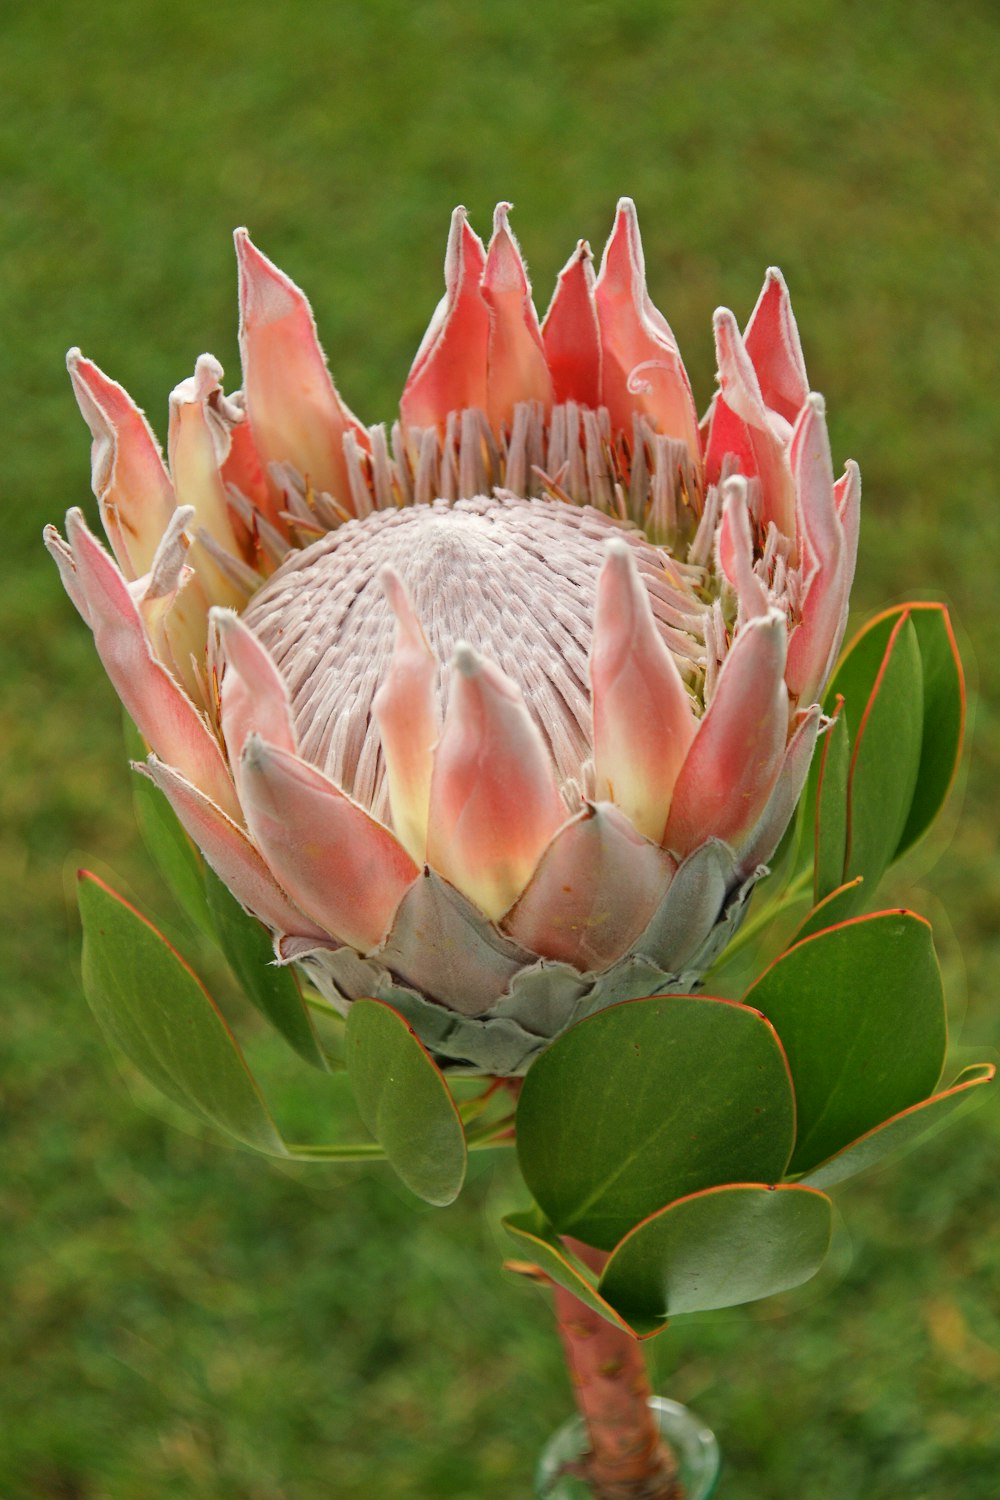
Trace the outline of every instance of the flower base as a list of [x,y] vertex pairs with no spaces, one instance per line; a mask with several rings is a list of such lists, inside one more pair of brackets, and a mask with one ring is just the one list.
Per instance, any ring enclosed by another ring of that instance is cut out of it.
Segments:
[[[720,1469],[720,1451],[713,1433],[687,1408],[667,1398],[652,1395],[647,1403],[655,1416],[661,1434],[677,1457],[682,1500],[708,1500],[714,1493]],[[566,1470],[583,1458],[587,1450],[586,1430],[581,1416],[566,1421],[550,1438],[541,1455],[535,1472],[535,1493],[539,1500],[592,1500],[592,1493],[586,1482]]]

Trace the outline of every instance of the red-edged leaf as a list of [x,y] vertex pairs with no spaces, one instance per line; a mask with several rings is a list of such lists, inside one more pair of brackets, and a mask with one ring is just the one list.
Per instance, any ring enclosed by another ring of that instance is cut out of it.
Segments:
[[449,1204],[459,1195],[465,1175],[468,1154],[461,1119],[444,1077],[408,1022],[388,1004],[372,999],[360,999],[351,1006],[348,1016],[345,1051],[347,1067],[359,1115],[385,1151],[386,1157],[407,1186],[422,1199],[439,1207]]
[[894,856],[910,814],[920,761],[923,721],[922,673],[918,640],[908,611],[904,611],[892,627],[871,691],[858,717],[862,694],[853,686],[854,658],[849,658],[837,676],[836,687],[845,699],[849,722],[857,724],[848,775],[847,830],[843,881],[862,874],[871,895],[879,878]]
[[600,1278],[598,1290],[632,1327],[647,1332],[662,1326],[668,1317],[740,1305],[795,1288],[816,1273],[829,1249],[832,1227],[830,1199],[808,1187],[740,1183],[715,1187],[670,1203],[632,1230],[614,1250]]
[[82,972],[86,998],[107,1036],[159,1090],[170,1098],[252,1148],[272,1156],[286,1156],[285,1146],[233,1035],[217,1007],[192,970],[160,934],[141,914],[91,873],[83,871],[79,880],[79,900],[84,933]]
[[909,615],[917,634],[922,666],[924,719],[919,769],[909,817],[896,851],[896,858],[919,839],[936,816],[953,784],[961,754],[966,716],[965,680],[948,610],[938,604],[912,604]]
[[[964,678],[948,610],[940,604],[913,601],[885,611],[869,622],[848,645],[824,700],[828,714],[841,694],[845,698],[849,721],[858,740],[864,713],[870,708],[873,691],[885,692],[886,653],[902,644],[899,638],[904,620],[914,632],[919,662],[921,712],[915,773],[912,769],[913,737],[907,724],[904,737],[895,739],[892,728],[875,738],[884,742],[895,779],[888,782],[890,798],[879,819],[884,833],[889,825],[889,814],[900,799],[899,793],[912,772],[909,806],[897,839],[885,862],[897,858],[925,832],[946,798],[954,779],[961,752],[966,714]],[[845,872],[867,874],[872,895],[872,867],[861,869],[856,849],[853,863],[845,864]],[[866,803],[878,807],[878,787]],[[878,762],[871,746],[866,758]],[[897,665],[891,675],[898,678],[901,670]],[[900,717],[898,701],[892,710]],[[883,706],[878,717],[887,717]]]
[[807,937],[846,921],[858,913],[864,901],[864,877],[857,876],[834,890],[810,910],[787,947],[791,947]]
[[927,1134],[934,1131],[962,1111],[985,1101],[989,1094],[981,1086],[993,1082],[996,1072],[994,1064],[981,1064],[966,1068],[949,1088],[897,1114],[878,1125],[811,1170],[802,1180],[808,1184],[826,1189],[878,1163],[894,1152],[903,1152]]
[[796,1145],[789,1170],[795,1174],[806,1172],[885,1119],[926,1098],[936,1085],[944,1059],[946,1028],[942,987],[929,924],[914,914],[896,910],[853,919],[809,937],[784,953],[754,984],[743,999],[771,1019],[785,1048],[794,1084],[798,1116]]
[[793,1104],[786,1060],[772,1026],[756,1012],[742,1005],[703,996],[667,996],[618,1004],[583,1020],[563,1034],[532,1065],[522,1086],[517,1113],[517,1146],[522,1171],[531,1193],[557,1231],[610,1251],[622,1236],[663,1204],[707,1187],[740,1180],[777,1181],[786,1169],[794,1127]]

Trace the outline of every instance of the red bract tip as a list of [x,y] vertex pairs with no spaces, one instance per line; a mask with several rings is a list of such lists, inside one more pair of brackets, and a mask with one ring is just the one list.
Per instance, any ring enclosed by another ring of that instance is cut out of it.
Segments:
[[527,274],[519,249],[506,221],[510,204],[500,203],[495,212],[494,227],[482,279],[482,293],[489,312],[489,336],[487,360],[487,418],[495,429],[511,423],[515,404],[539,400],[547,409],[552,403],[553,389]]
[[402,421],[415,428],[443,427],[450,411],[472,407],[485,409],[487,344],[489,336],[489,315],[480,288],[486,261],[485,246],[468,224],[465,208],[459,206],[452,215],[445,264],[446,293],[437,308],[415,358],[401,398]]
[[790,423],[794,423],[808,395],[808,381],[798,331],[784,278],[776,266],[767,270],[763,289],[744,332],[745,348],[755,370],[765,404]]
[[350,490],[343,450],[344,435],[349,431],[367,448],[367,433],[340,398],[328,371],[309,303],[297,285],[254,246],[245,228],[234,235],[239,265],[240,341],[246,407],[256,446],[265,469],[269,463],[290,463],[304,475],[315,490],[331,493],[341,504],[350,505]]
[[590,248],[586,241],[580,240],[576,250],[559,275],[555,291],[542,325],[542,338],[554,389],[554,399],[559,403],[571,401],[593,408],[599,407],[601,398],[601,355],[600,332],[594,296],[595,279]]
[[698,425],[690,386],[673,333],[663,315],[653,305],[646,286],[644,258],[635,207],[631,200],[623,197],[619,203],[614,227],[606,247],[594,291],[602,351],[602,403],[609,408],[612,427],[631,433],[633,412],[643,413],[657,430],[685,441],[696,462],[700,456]]
[[92,434],[92,484],[108,539],[127,579],[133,581],[149,569],[158,544],[175,508],[174,492],[155,437],[146,419],[126,391],[75,348],[67,354],[67,365],[77,402]]

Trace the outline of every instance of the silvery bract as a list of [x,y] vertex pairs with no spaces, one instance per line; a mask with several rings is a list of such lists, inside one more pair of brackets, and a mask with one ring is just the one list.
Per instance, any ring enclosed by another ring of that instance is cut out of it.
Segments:
[[673,333],[648,296],[635,210],[623,199],[596,278],[585,242],[572,254],[541,324],[503,204],[486,248],[456,210],[446,257],[446,290],[407,379],[397,424],[364,428],[333,387],[304,294],[238,231],[243,391],[224,396],[219,363],[206,354],[171,396],[167,463],[130,397],[75,349],[68,359],[75,392],[93,435],[93,483],[115,562],[71,509],[64,539],[50,526],[46,540],[119,695],[152,750],[145,768],[222,881],[272,931],[279,960],[305,965],[315,984],[340,1007],[363,995],[390,1000],[440,1058],[494,1073],[515,1073],[569,1023],[618,1000],[692,988],[729,938],[797,803],[821,721],[818,701],[841,643],[856,552],[860,483],[854,464],[835,482],[821,399],[810,393],[785,284],[773,269],[743,333],[728,310],[715,314],[720,387],[701,425]]

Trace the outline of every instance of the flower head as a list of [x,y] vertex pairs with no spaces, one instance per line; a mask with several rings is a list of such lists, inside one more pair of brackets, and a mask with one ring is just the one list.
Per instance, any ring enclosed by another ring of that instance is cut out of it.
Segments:
[[299,963],[339,1007],[367,994],[392,1001],[440,1057],[493,1073],[514,1073],[571,1021],[618,1000],[693,987],[732,933],[797,803],[821,720],[817,701],[840,646],[854,565],[860,486],[854,465],[835,482],[821,398],[810,393],[785,284],[773,269],[743,333],[729,312],[716,313],[719,389],[701,425],[675,338],[649,297],[634,206],[622,199],[597,276],[586,243],[577,245],[541,322],[504,203],[486,247],[456,209],[445,255],[446,291],[415,358],[392,429],[362,426],[333,386],[304,294],[238,230],[243,390],[225,396],[220,365],[207,354],[171,395],[167,467],[147,422],[123,390],[74,349],[70,377],[93,436],[93,483],[114,561],[71,510],[64,539],[50,526],[45,538],[116,688],[151,749],[146,767],[209,864],[273,934],[279,961]]

